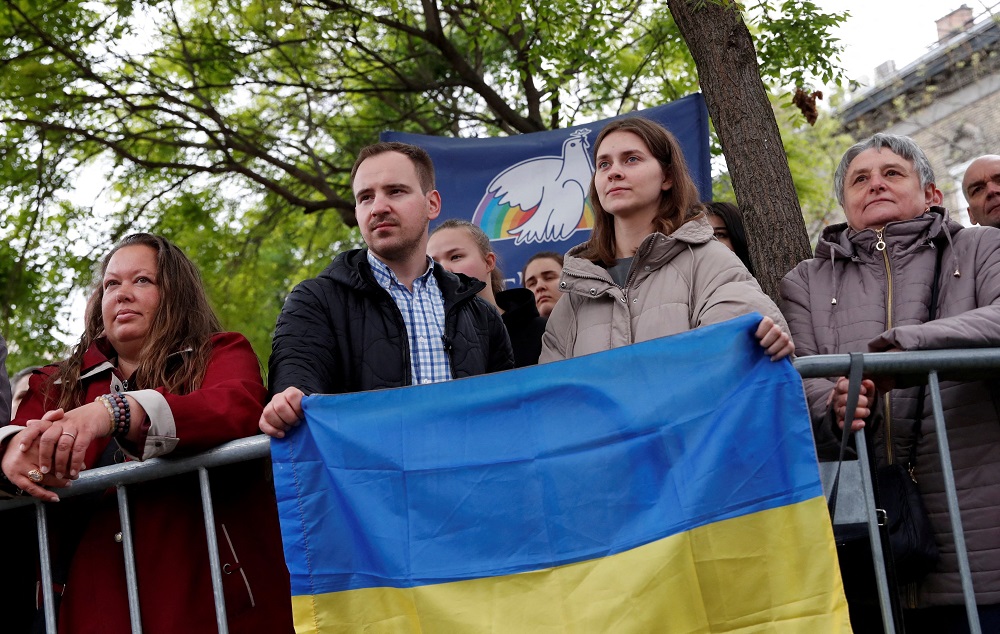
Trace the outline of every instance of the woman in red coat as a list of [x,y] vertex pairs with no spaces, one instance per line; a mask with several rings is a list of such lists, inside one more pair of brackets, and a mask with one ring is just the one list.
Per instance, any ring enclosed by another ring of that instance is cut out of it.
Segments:
[[[96,287],[88,302],[85,333],[69,359],[36,372],[13,425],[26,427],[6,442],[1,463],[7,486],[53,502],[59,499],[52,489],[65,486],[85,468],[166,455],[193,454],[254,433],[267,395],[252,348],[242,335],[224,332],[209,305],[196,267],[177,247],[159,236],[136,234],[123,239],[103,260]],[[207,547],[196,473],[128,487],[143,632],[217,632]],[[212,470],[211,478],[225,599],[231,633],[292,632],[288,571],[284,564],[274,498],[264,464],[258,461]],[[120,520],[113,489],[103,494],[70,499],[51,508],[53,574],[59,599],[59,632],[112,634],[130,632]]]

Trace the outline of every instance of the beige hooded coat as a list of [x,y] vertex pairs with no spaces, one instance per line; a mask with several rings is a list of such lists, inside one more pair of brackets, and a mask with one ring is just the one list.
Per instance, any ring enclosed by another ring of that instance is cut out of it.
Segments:
[[655,232],[644,239],[634,257],[625,287],[619,287],[603,267],[576,256],[582,249],[582,245],[574,248],[566,255],[560,289],[564,294],[550,314],[543,340],[541,363],[575,357],[687,331],[702,326],[720,322],[755,311],[770,317],[787,333],[788,328],[782,315],[735,254],[713,238],[713,229],[703,217],[684,224],[669,236]]

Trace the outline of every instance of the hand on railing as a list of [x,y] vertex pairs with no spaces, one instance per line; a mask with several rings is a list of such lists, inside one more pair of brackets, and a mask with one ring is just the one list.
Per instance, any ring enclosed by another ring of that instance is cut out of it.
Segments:
[[[857,406],[854,413],[851,430],[856,432],[865,426],[865,419],[871,415],[870,407],[874,402],[876,392],[874,381],[865,378],[861,383]],[[827,400],[827,404],[833,408],[839,428],[843,430],[846,416],[847,396],[849,381],[847,377],[840,377],[837,381]]]
[[[876,388],[881,393],[887,393],[896,388],[896,375],[882,373],[872,377]],[[869,352],[903,352],[903,350],[884,338],[879,338],[874,341],[869,343]]]
[[15,435],[6,446],[0,466],[9,481],[23,491],[37,498],[52,502],[60,501],[58,495],[44,487],[62,488],[70,485],[70,480],[41,472],[37,459],[38,453],[38,438],[40,434],[51,427],[54,422],[50,419],[63,414],[61,409],[47,414],[43,419],[27,421],[28,428]]
[[[67,476],[74,480],[85,467],[84,463],[85,453],[95,438],[110,436],[113,429],[113,422],[109,418],[109,412],[101,402],[92,402],[65,412],[61,409],[46,413],[43,418],[51,421],[51,425],[44,429],[39,426],[30,427],[23,444],[32,444],[30,451],[36,454],[40,470],[44,475],[51,471],[58,479]],[[21,451],[29,451],[25,446]]]

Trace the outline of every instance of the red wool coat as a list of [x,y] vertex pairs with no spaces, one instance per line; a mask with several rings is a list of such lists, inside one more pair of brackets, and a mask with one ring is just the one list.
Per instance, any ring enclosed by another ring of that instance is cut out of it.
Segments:
[[[217,632],[208,556],[197,474],[188,474],[128,487],[143,631],[151,634]],[[265,462],[255,461],[210,470],[215,518],[229,628],[235,634],[292,632],[289,580],[283,557],[275,501]],[[257,423],[267,396],[256,357],[245,337],[234,332],[214,335],[214,347],[201,388],[187,395],[170,394],[161,388],[130,393],[141,401],[150,418],[144,439],[128,452],[141,460],[161,454],[187,455],[257,433]],[[122,544],[115,538],[121,530],[114,489],[101,494],[66,499],[49,507],[53,560],[64,562],[66,584],[58,613],[60,634],[124,634],[130,631]],[[111,362],[115,352],[101,339],[86,352],[82,377],[86,390],[85,403],[111,391],[121,379]],[[44,414],[44,374],[36,374],[14,424],[21,424]],[[110,440],[98,439],[88,448],[85,464],[94,465]],[[116,460],[123,461],[125,453],[117,451]],[[55,372],[52,365],[43,372]]]

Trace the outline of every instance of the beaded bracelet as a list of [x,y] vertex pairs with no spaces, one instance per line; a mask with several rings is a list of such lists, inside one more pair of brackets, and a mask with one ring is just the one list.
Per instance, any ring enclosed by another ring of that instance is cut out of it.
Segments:
[[130,408],[127,399],[116,393],[110,393],[108,394],[99,396],[97,399],[103,401],[111,416],[112,424],[109,435],[124,436],[128,433],[130,426]]
[[109,413],[110,423],[109,430],[106,436],[111,436],[114,432],[116,428],[116,418],[114,409],[111,401],[105,394],[100,396],[96,397],[94,402],[99,402],[103,404]]
[[130,406],[126,397],[117,392],[113,392],[108,395],[115,403],[116,409],[120,414],[117,428],[114,434],[118,437],[125,437],[129,432],[131,421],[130,410]]

